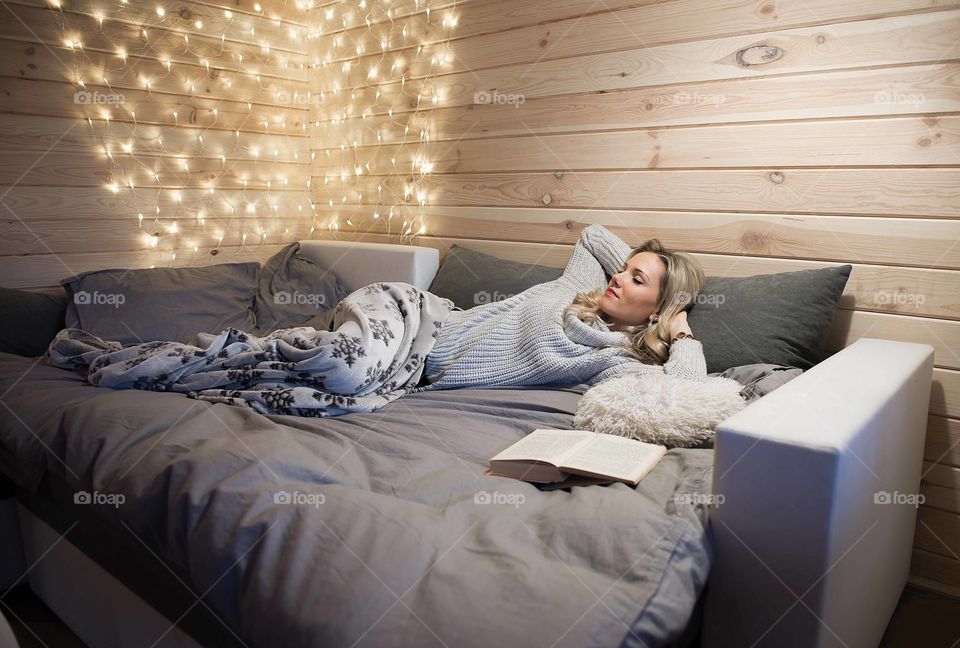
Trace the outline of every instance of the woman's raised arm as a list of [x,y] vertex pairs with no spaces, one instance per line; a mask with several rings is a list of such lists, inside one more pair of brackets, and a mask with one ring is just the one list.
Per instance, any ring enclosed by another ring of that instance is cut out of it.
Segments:
[[627,361],[616,364],[603,371],[586,382],[590,385],[594,385],[611,378],[634,373],[641,374],[661,373],[697,382],[703,382],[707,376],[706,363],[701,342],[690,338],[681,338],[671,344],[668,359],[664,365],[646,364],[639,361]]
[[619,272],[628,258],[632,248],[614,234],[601,225],[592,224],[582,230],[580,237],[562,275],[572,280],[585,290],[603,287],[607,281],[604,273],[611,275]]

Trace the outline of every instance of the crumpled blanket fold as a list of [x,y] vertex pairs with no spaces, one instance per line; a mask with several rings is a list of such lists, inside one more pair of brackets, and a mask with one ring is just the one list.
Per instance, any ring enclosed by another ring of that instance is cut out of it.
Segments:
[[276,330],[260,338],[232,327],[217,334],[199,333],[194,344],[153,341],[125,347],[75,328],[62,329],[49,346],[45,359],[50,365],[81,371],[92,385],[112,388],[180,392],[201,400],[247,406],[261,413],[322,417],[373,411],[413,390],[423,374],[425,359],[437,340],[441,328],[454,303],[403,282],[386,282],[368,285],[346,296],[334,310],[331,331],[300,327]]

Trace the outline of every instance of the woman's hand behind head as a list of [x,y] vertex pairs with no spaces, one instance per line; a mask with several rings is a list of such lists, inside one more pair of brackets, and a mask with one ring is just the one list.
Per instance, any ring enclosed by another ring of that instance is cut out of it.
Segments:
[[679,333],[683,332],[689,335],[693,335],[687,320],[687,311],[679,311],[672,319],[670,323],[670,339],[671,341],[675,339]]

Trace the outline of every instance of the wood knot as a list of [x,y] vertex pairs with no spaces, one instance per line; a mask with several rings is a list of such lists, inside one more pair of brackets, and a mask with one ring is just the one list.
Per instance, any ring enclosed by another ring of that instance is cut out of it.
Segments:
[[31,46],[27,48],[26,47],[25,54],[29,56],[30,56],[34,55],[36,50],[35,47]]
[[918,142],[919,147],[929,147],[932,142],[932,140],[928,137],[923,137],[925,138],[921,138]]
[[742,247],[744,251],[755,252],[764,250],[766,246],[766,237],[762,234],[758,232],[748,231],[743,234],[740,238],[741,247]]
[[769,173],[768,176],[769,180],[776,184],[780,184],[784,182],[784,177],[783,173],[774,171]]
[[552,198],[550,194],[548,193],[542,196],[541,200],[544,205],[548,205],[552,203]]
[[556,179],[561,180],[563,177],[564,173],[561,171],[555,171],[553,175]]
[[567,230],[571,230],[574,228],[574,224],[572,221],[568,220],[564,222],[564,225]]
[[210,255],[215,256],[219,253],[219,250],[217,249],[213,249],[210,251]]
[[781,58],[784,52],[781,48],[775,46],[763,45],[757,45],[739,50],[736,54],[736,61],[739,66],[745,68],[753,66],[761,65],[775,61]]
[[548,43],[548,38],[544,38],[539,41],[539,46],[540,48],[544,48],[546,47]]
[[762,6],[759,10],[760,13],[764,15],[769,15],[775,11],[775,6],[773,3],[769,3]]
[[825,44],[826,38],[824,35],[818,35],[816,39],[816,43],[819,45]]

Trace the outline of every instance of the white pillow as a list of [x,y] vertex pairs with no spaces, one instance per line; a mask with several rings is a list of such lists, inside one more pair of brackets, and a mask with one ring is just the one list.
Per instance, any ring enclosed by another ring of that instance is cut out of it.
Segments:
[[746,401],[739,395],[744,386],[732,379],[707,376],[702,383],[661,373],[651,374],[629,374],[606,380],[588,389],[581,398],[573,423],[575,428],[627,437],[670,447],[691,447],[713,437],[716,425],[746,406]]

